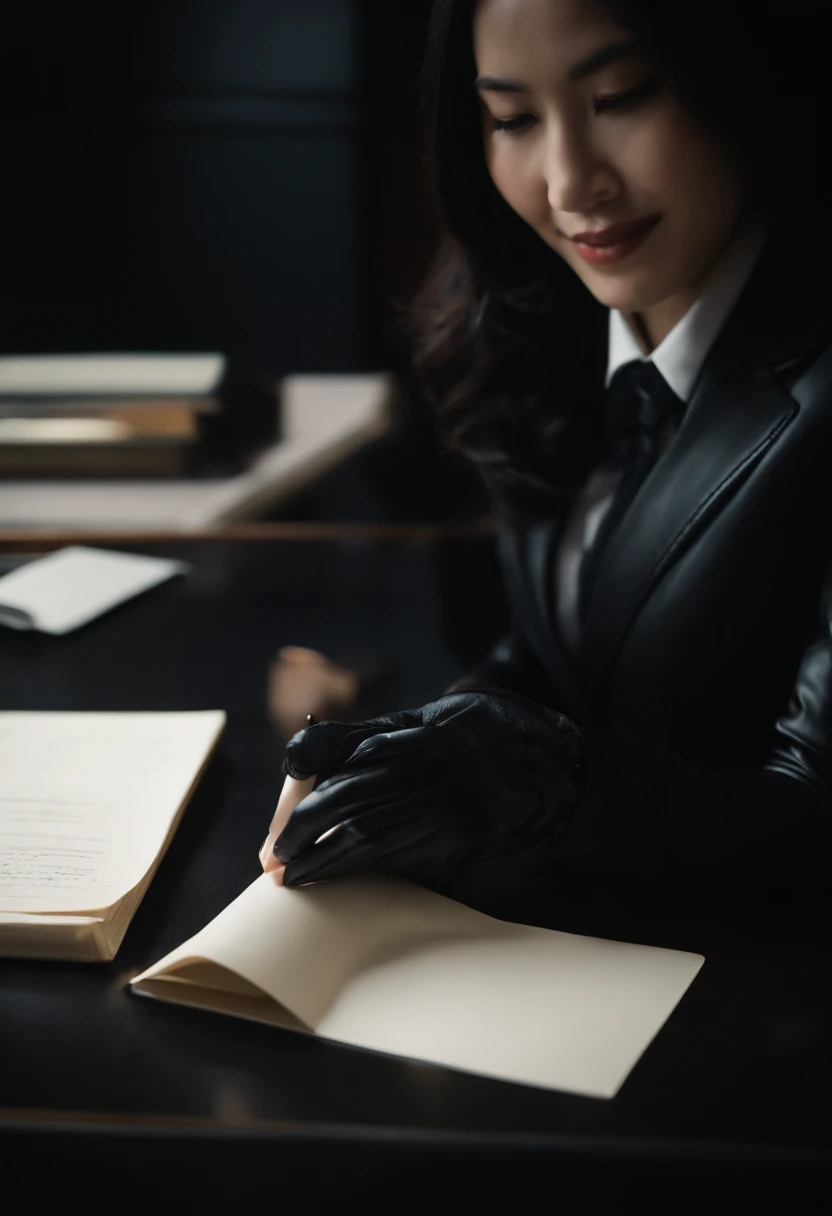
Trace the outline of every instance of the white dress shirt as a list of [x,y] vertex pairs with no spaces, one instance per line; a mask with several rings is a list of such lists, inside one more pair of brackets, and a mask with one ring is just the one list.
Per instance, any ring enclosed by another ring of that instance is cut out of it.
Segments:
[[[705,359],[741,293],[763,246],[769,228],[763,220],[757,218],[745,227],[713,269],[701,294],[681,319],[650,355],[644,355],[623,313],[610,310],[606,385],[620,367],[634,360],[652,360],[668,384],[683,402],[688,402]],[[580,635],[578,615],[578,578],[584,553],[591,546],[603,518],[612,503],[621,472],[603,464],[592,472],[575,502],[562,534],[556,565],[558,622],[566,647],[574,652]],[[676,433],[672,421],[664,432],[660,445],[660,459]]]

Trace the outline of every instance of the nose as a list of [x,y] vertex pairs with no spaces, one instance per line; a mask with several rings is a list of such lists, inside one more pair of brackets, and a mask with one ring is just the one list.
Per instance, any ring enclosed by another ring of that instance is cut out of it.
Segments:
[[613,167],[597,147],[588,133],[580,129],[563,127],[559,129],[552,129],[546,142],[544,171],[548,203],[553,213],[570,212],[589,215],[598,204],[611,200],[619,190],[618,176]]

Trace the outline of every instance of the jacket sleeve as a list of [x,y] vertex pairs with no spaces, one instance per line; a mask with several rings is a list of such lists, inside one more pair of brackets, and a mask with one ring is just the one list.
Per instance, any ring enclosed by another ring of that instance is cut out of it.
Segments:
[[586,794],[551,861],[570,870],[660,882],[735,881],[739,884],[767,888],[824,880],[832,850],[832,571],[830,567],[822,597],[816,636],[800,658],[789,703],[775,724],[765,762],[761,767],[728,767],[702,763],[625,735],[581,730],[590,752],[590,777]]

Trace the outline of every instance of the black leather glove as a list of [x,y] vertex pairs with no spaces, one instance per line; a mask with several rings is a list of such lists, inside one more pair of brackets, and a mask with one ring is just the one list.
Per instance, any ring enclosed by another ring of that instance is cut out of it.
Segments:
[[289,886],[335,877],[356,868],[368,868],[425,879],[448,875],[466,863],[516,852],[559,836],[568,827],[589,778],[588,748],[573,722],[521,695],[489,690],[447,694],[421,708],[394,713],[358,723],[320,722],[297,733],[288,743],[284,769],[296,779],[318,775],[315,789],[296,806],[273,850],[286,867],[283,881]]

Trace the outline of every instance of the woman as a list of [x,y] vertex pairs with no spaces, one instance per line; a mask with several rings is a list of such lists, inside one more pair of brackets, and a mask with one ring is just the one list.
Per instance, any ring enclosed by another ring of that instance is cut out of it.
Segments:
[[432,881],[482,858],[519,853],[549,867],[674,883],[738,882],[766,887],[793,883],[826,863],[832,795],[832,318],[822,78],[811,57],[821,43],[816,4],[590,0],[439,0],[434,9],[428,70],[438,191],[448,226],[447,244],[419,303],[419,362],[449,443],[478,463],[500,513],[500,550],[516,626],[476,672],[427,706],[357,724],[320,723],[296,735],[287,748],[287,772],[319,781],[291,816],[274,849],[290,886],[368,866]]

